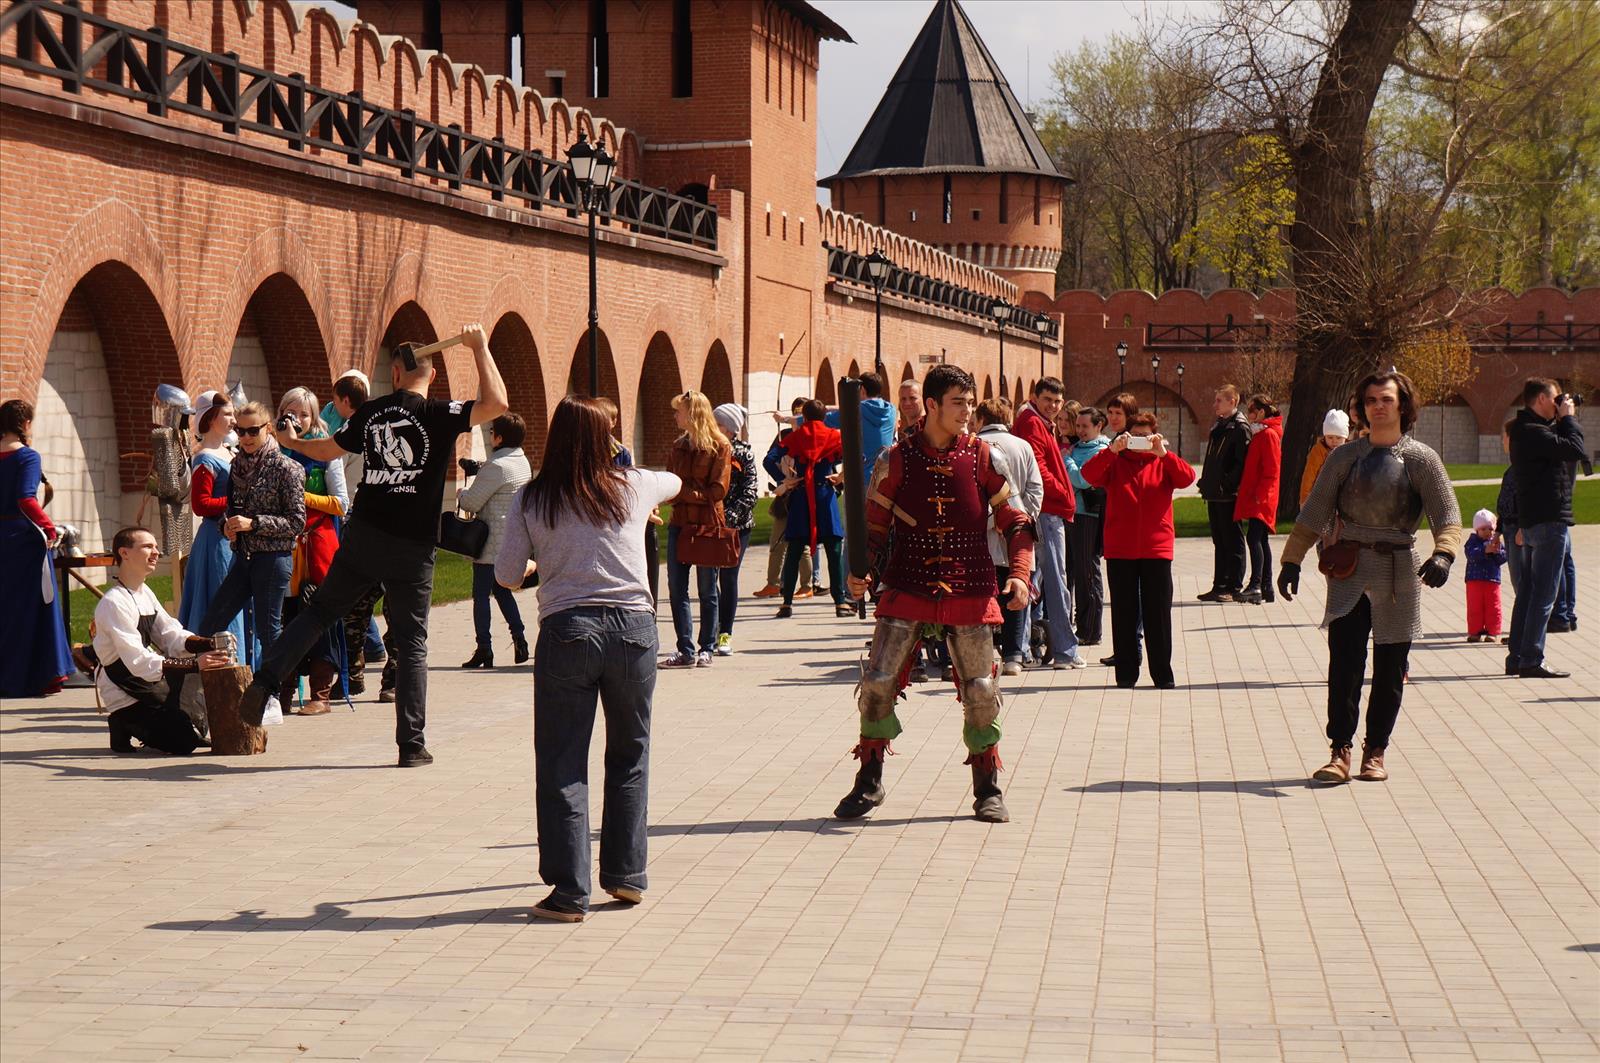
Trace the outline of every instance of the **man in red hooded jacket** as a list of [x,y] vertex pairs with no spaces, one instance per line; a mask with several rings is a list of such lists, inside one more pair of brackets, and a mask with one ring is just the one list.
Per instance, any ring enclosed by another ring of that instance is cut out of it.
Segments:
[[992,463],[988,443],[965,432],[973,412],[976,389],[971,375],[955,365],[942,364],[930,370],[923,384],[924,416],[917,431],[897,442],[877,464],[867,498],[868,556],[881,559],[867,578],[849,577],[849,592],[859,601],[876,575],[884,587],[877,600],[875,633],[858,690],[861,733],[853,754],[861,763],[853,787],[834,812],[837,819],[857,819],[884,801],[883,762],[891,741],[903,730],[895,713],[920,637],[930,633],[945,638],[964,715],[963,738],[972,770],[976,817],[989,823],[1009,820],[998,782],[999,700],[991,627],[1003,619],[996,598],[996,576],[988,545],[988,529],[992,523],[1008,543],[1009,574],[1004,591],[1016,608],[1025,606],[1033,542],[1031,523],[1021,510],[1007,504],[1010,487]]
[[1027,442],[1034,450],[1044,483],[1044,499],[1037,532],[1038,550],[1037,577],[1049,635],[1050,660],[1045,662],[1059,668],[1083,668],[1072,618],[1072,598],[1067,589],[1067,525],[1073,522],[1075,510],[1074,491],[1052,428],[1064,404],[1064,384],[1058,379],[1046,376],[1034,384],[1031,402],[1024,404],[1013,422],[1011,433]]

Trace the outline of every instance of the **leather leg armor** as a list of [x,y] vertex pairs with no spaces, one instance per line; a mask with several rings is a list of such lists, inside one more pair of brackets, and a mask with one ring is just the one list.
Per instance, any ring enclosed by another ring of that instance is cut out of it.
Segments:
[[876,620],[873,642],[862,667],[862,674],[858,689],[858,704],[865,736],[877,737],[872,726],[893,717],[898,695],[903,687],[907,667],[918,644],[918,635],[921,625],[914,621],[887,617]]
[[997,718],[1000,706],[998,683],[994,676],[993,645],[991,629],[985,625],[950,627],[947,643],[959,685],[959,697],[963,705],[966,725],[969,729],[984,730],[992,726]]

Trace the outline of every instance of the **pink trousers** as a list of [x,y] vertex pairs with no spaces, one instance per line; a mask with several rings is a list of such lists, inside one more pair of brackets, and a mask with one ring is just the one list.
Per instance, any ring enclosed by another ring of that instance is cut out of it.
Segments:
[[1484,633],[1497,637],[1502,633],[1502,607],[1499,582],[1484,580],[1473,580],[1465,582],[1467,601],[1467,632],[1469,636]]

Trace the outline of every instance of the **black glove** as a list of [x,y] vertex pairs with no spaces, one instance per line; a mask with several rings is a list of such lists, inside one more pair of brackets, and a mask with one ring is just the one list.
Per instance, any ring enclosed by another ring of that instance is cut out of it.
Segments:
[[1424,584],[1431,588],[1438,588],[1444,586],[1447,581],[1453,558],[1441,552],[1436,552],[1419,568],[1418,575]]
[[1301,565],[1292,563],[1280,563],[1277,579],[1277,589],[1280,596],[1286,601],[1292,601],[1299,590]]
[[466,475],[471,476],[476,476],[479,472],[481,468],[481,463],[469,458],[462,458],[457,461],[459,465]]

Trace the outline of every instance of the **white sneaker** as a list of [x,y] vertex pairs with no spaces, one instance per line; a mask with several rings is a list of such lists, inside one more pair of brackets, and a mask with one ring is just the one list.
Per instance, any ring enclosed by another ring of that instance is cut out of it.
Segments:
[[726,657],[731,656],[732,652],[731,643],[731,634],[723,633],[718,636],[717,645],[714,652],[716,656]]
[[697,666],[697,659],[695,655],[679,652],[663,658],[657,666],[663,669],[691,668]]
[[695,667],[702,668],[712,667],[713,661],[713,656],[711,652],[701,651],[696,655],[694,663]]
[[1002,663],[1001,672],[1002,676],[1016,676],[1022,674],[1023,668],[1021,661],[1006,660]]
[[1054,670],[1077,669],[1084,669],[1088,663],[1080,656],[1075,655],[1067,659],[1057,658],[1052,659],[1050,666]]

